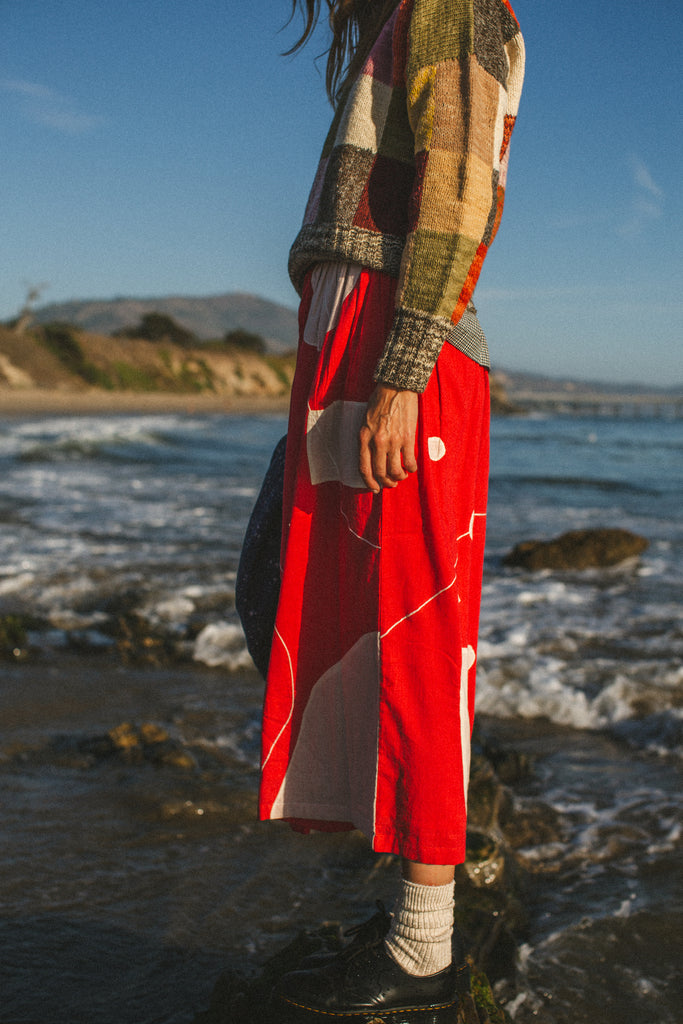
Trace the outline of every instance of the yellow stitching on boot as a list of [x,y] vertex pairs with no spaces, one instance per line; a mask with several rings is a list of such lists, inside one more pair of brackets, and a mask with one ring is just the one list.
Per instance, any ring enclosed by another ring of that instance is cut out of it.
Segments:
[[[388,1015],[403,1013],[420,1012],[432,1010],[449,1009],[457,1005],[459,998],[457,994],[455,999],[447,1003],[403,1007],[384,1011],[361,1010],[355,1011],[327,1011],[300,1004],[293,1000],[283,996],[279,996],[280,1000],[290,1005],[314,1014],[337,1018],[360,1016],[369,1012],[382,1013],[381,1017],[376,1018],[382,1024]],[[371,1021],[364,1024],[372,1024]]]

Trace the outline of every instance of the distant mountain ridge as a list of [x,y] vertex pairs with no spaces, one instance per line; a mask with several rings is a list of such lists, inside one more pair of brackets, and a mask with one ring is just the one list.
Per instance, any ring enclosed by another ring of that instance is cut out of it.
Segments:
[[668,387],[640,383],[636,381],[629,382],[592,379],[569,378],[525,371],[499,369],[498,374],[508,391],[518,397],[522,395],[532,397],[536,394],[552,393],[558,396],[562,394],[569,400],[572,396],[583,397],[594,395],[609,396],[642,395],[683,396],[683,384],[677,382]]
[[156,312],[169,316],[203,340],[222,338],[225,333],[240,328],[260,335],[265,339],[268,353],[279,354],[296,349],[298,334],[297,312],[286,306],[246,293],[232,292],[219,295],[201,297],[181,296],[153,297],[149,298],[117,297],[112,299],[78,300],[49,304],[36,308],[33,313],[34,321],[40,323],[59,321],[71,324],[93,333],[110,335],[121,329],[136,326],[144,314]]

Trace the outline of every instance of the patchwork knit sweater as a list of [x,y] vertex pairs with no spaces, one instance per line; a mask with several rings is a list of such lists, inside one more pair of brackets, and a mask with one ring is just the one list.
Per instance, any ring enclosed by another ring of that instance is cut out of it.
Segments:
[[375,380],[400,388],[423,391],[446,338],[487,366],[486,343],[475,316],[466,312],[486,254],[499,225],[504,200],[509,141],[518,108],[524,72],[524,43],[509,0],[402,0],[380,33],[357,79],[344,92],[327,137],[301,229],[290,252],[289,273],[300,294],[307,271],[317,262],[335,260],[355,263],[398,277],[394,323],[375,373]]

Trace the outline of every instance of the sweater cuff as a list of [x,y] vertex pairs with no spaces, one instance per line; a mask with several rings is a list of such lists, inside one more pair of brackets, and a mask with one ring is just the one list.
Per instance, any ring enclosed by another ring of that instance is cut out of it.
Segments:
[[437,317],[421,311],[400,307],[396,312],[393,325],[374,375],[374,380],[401,390],[411,390],[420,393],[424,391],[452,323],[448,318]]

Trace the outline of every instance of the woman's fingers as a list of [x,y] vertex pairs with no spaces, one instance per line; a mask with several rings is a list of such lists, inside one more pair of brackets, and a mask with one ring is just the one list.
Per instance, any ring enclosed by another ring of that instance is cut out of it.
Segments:
[[405,479],[408,475],[402,464],[402,449],[394,449],[388,451],[386,455],[386,476],[391,483],[387,485],[395,486],[398,481]]
[[369,400],[365,423],[360,432],[359,471],[367,487],[377,494],[382,487],[394,487],[417,469],[415,454],[415,439],[417,426],[418,394],[411,391],[400,391],[380,384]]
[[415,440],[413,435],[412,444],[403,448],[401,452],[402,462],[403,467],[407,474],[410,474],[417,471],[417,462],[415,454]]
[[373,454],[370,448],[370,441],[371,433],[368,427],[363,427],[360,432],[360,444],[359,467],[360,474],[366,486],[375,493],[379,493],[381,486],[379,482],[375,477],[373,467]]

